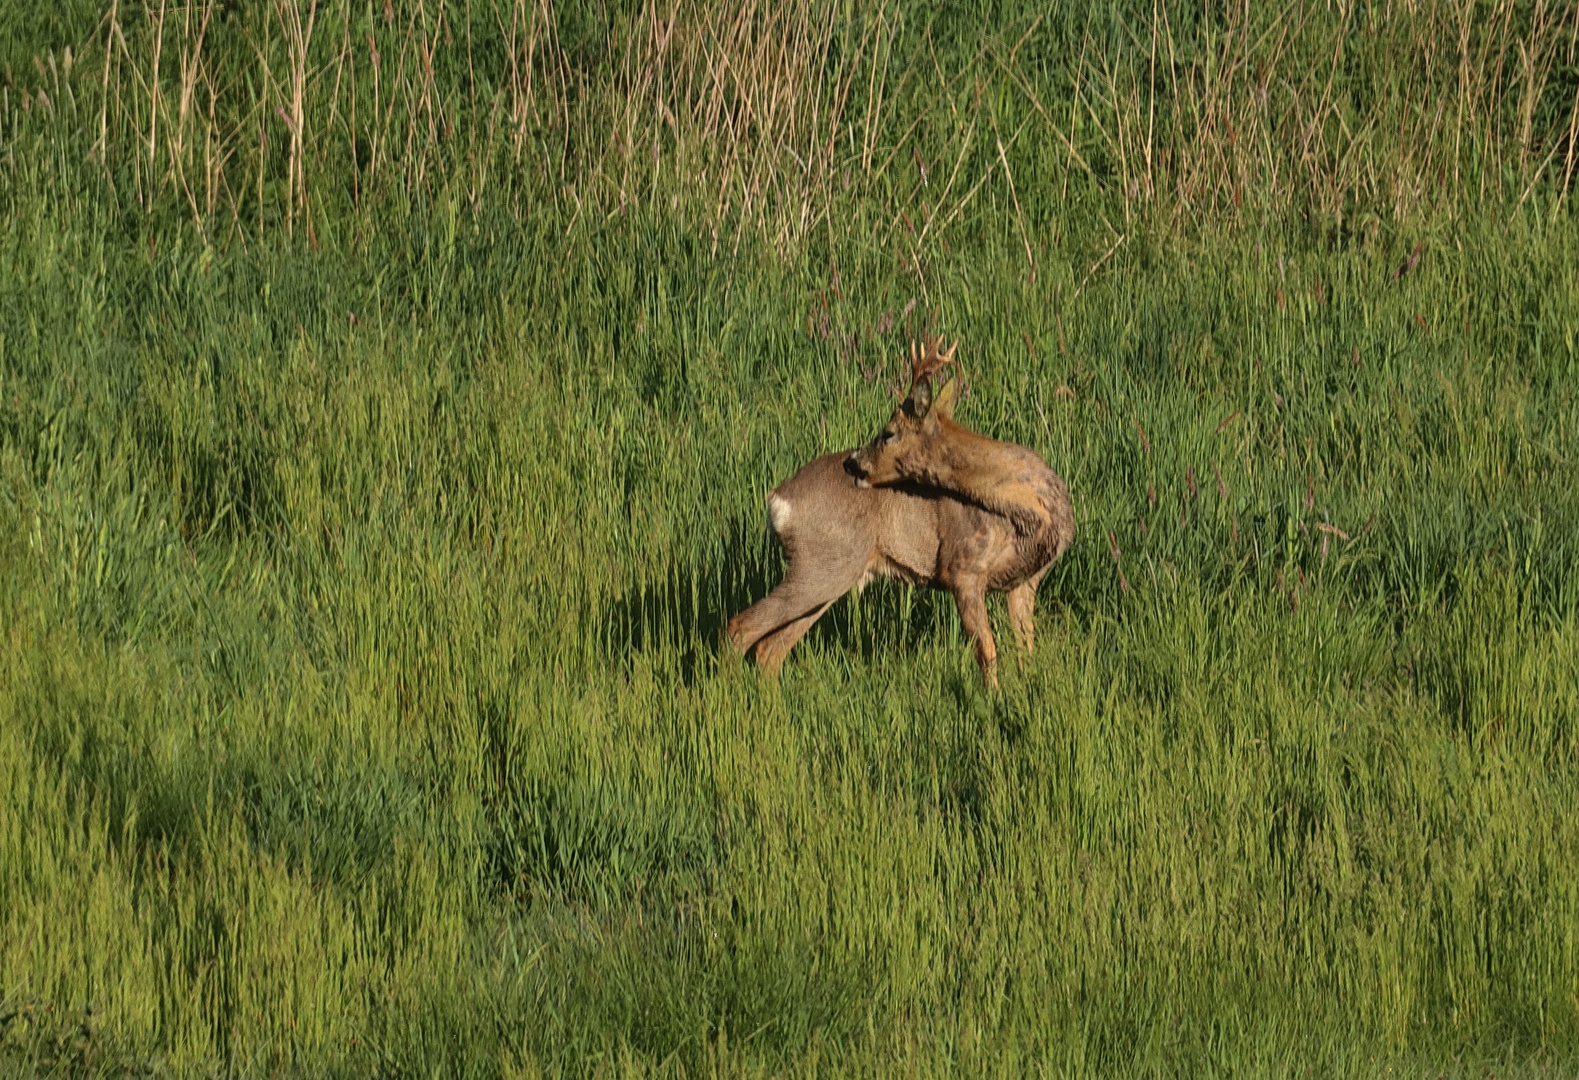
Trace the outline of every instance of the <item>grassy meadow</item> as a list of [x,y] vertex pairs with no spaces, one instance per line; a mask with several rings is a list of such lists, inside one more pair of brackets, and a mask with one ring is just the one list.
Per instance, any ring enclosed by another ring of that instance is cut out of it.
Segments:
[[[643,2],[0,0],[0,1073],[13,1076],[1573,1076],[1579,1056],[1579,8],[1536,0],[1053,5]],[[984,690],[949,596],[880,583],[838,604],[770,681],[722,646],[722,626],[782,573],[762,497],[808,459],[867,440],[890,411],[901,350],[927,327],[961,339],[967,425],[1035,448],[1071,485],[1080,534],[1042,586],[1036,655],[1019,656],[997,597],[1003,687]]]

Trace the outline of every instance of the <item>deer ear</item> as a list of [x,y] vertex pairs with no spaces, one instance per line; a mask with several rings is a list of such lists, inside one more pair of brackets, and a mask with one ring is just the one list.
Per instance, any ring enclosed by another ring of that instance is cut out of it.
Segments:
[[913,386],[910,394],[911,412],[916,419],[923,419],[927,417],[932,405],[932,391],[930,378],[924,378]]
[[961,393],[961,380],[957,377],[951,377],[944,385],[938,393],[932,407],[932,411],[951,421]]

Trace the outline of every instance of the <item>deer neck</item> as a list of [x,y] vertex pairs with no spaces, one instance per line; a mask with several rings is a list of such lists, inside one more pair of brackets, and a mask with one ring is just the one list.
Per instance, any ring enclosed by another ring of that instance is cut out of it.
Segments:
[[906,474],[929,486],[956,493],[989,510],[1006,516],[1022,529],[1036,529],[1050,521],[1050,512],[1027,473],[1022,448],[981,435],[947,419],[941,419],[939,430],[925,453],[903,467]]

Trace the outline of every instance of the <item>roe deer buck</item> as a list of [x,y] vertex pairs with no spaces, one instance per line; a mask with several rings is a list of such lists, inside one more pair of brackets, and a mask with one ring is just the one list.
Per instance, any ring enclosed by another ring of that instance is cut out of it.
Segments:
[[727,634],[737,650],[755,650],[758,666],[775,672],[791,649],[838,598],[878,575],[949,590],[953,595],[985,680],[995,687],[997,653],[985,605],[986,591],[1006,592],[1011,620],[1027,654],[1032,650],[1035,591],[1042,577],[1071,544],[1075,528],[1066,484],[1032,450],[975,434],[952,420],[960,389],[959,377],[950,378],[933,397],[932,377],[953,360],[954,348],[943,354],[934,338],[921,350],[913,344],[910,391],[874,440],[863,448],[820,456],[768,495],[767,503],[773,529],[785,548],[789,567],[783,580],[768,596],[730,620]]

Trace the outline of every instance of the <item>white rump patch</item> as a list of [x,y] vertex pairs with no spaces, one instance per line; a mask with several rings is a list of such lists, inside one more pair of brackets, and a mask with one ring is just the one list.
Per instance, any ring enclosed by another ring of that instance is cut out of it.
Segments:
[[782,533],[790,522],[792,514],[792,507],[789,501],[775,493],[770,493],[767,499],[767,504],[771,523],[775,532]]

